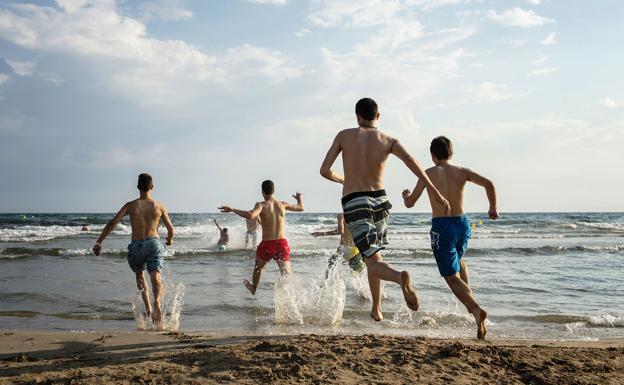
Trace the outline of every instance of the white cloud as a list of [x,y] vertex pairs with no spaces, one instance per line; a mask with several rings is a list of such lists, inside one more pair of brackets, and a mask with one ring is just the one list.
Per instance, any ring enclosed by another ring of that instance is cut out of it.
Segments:
[[604,98],[600,100],[600,104],[608,108],[619,108],[624,107],[624,100],[623,102],[619,102],[611,98],[607,97]]
[[467,87],[468,97],[470,100],[480,104],[491,103],[512,99],[528,95],[528,92],[517,93],[511,92],[510,93],[508,85],[504,84],[497,84],[489,82],[484,82],[474,86]]
[[139,13],[143,19],[148,20],[154,18],[164,20],[181,20],[193,18],[193,12],[183,7],[180,0],[158,0],[156,1],[145,1],[139,5]]
[[532,5],[537,5],[541,4],[542,0],[525,0],[529,3],[534,4]]
[[487,17],[501,24],[509,26],[514,26],[526,28],[540,26],[549,23],[555,22],[555,20],[537,15],[533,10],[526,10],[516,7],[506,10],[500,14],[493,10],[488,11]]
[[36,65],[37,64],[33,62],[29,62],[15,61],[7,60],[6,62],[11,66],[16,74],[20,76],[31,76],[34,72]]
[[263,4],[280,5],[284,5],[288,3],[288,0],[246,0],[251,3]]
[[549,67],[545,68],[541,68],[533,70],[526,74],[530,77],[538,76],[542,76],[552,74],[558,72],[558,67]]
[[407,0],[406,3],[407,5],[414,6],[418,7],[424,10],[429,10],[440,7],[448,5],[454,5],[462,3],[467,3],[471,0]]
[[[144,24],[138,20],[118,14],[115,1],[87,0],[80,2],[81,8],[77,3],[66,0],[61,10],[27,4],[13,6],[14,11],[0,9],[0,37],[27,49],[66,54],[87,59],[96,73],[100,73],[103,82],[131,95],[142,94],[144,102],[163,101],[171,95],[181,102],[185,93],[191,94],[202,87],[201,83],[220,83],[246,77],[259,77],[278,82],[300,76],[302,72],[301,68],[290,63],[280,52],[246,45],[228,50],[220,54],[208,54],[181,40],[162,40],[150,37]],[[58,78],[49,77],[51,82],[58,83]]]
[[540,44],[545,45],[555,45],[556,43],[556,37],[557,33],[556,32],[552,32],[548,34],[546,38],[541,41]]
[[368,27],[382,24],[394,19],[397,14],[405,8],[402,2],[398,0],[362,0],[358,1],[346,0],[314,0],[312,4],[314,10],[307,16],[313,25],[326,28],[339,26],[346,27]]
[[539,57],[533,61],[533,65],[539,65],[544,63],[550,59],[546,56],[541,56]]
[[306,28],[305,28],[296,32],[295,35],[299,37],[303,37],[307,34],[311,32],[311,30]]
[[4,84],[10,77],[8,75],[1,73],[0,74],[0,85]]

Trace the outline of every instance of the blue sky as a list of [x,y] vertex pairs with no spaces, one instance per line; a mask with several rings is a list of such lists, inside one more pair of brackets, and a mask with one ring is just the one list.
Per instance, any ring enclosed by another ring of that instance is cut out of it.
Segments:
[[[135,195],[136,175],[146,170],[155,177],[155,196],[169,205],[170,211],[213,211],[223,203],[247,209],[259,198],[259,183],[268,177],[275,181],[278,194],[285,199],[297,190],[304,193],[308,211],[338,211],[341,187],[323,180],[317,173],[325,153],[338,130],[356,125],[352,106],[360,97],[371,96],[378,101],[382,115],[379,127],[401,140],[422,164],[430,167],[429,140],[440,134],[450,137],[456,147],[455,163],[470,167],[496,181],[501,211],[623,211],[624,84],[621,76],[624,3],[620,1],[487,0],[296,0],[124,1],[123,0],[0,1],[0,212],[111,212]],[[388,163],[386,186],[397,211],[401,211],[400,190],[414,185],[416,180],[395,158]],[[467,190],[466,210],[486,211],[485,194],[475,186]],[[428,211],[427,202],[418,203],[415,210]]]

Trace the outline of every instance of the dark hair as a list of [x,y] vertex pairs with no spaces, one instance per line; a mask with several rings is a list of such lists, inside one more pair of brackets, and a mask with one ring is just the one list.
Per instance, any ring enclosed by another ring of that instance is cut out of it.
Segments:
[[378,112],[378,108],[377,104],[373,99],[369,98],[362,98],[356,103],[355,110],[356,114],[360,117],[365,120],[376,120]]
[[441,160],[445,160],[450,158],[453,154],[453,147],[451,141],[447,137],[443,136],[438,136],[432,140],[430,147],[430,151],[437,159]]
[[142,192],[146,192],[152,187],[152,176],[147,173],[141,173],[138,177],[138,183],[137,188]]
[[272,195],[274,192],[274,183],[270,180],[266,180],[262,182],[262,192],[267,195]]
[[223,231],[227,233],[228,229],[227,228],[223,228]]

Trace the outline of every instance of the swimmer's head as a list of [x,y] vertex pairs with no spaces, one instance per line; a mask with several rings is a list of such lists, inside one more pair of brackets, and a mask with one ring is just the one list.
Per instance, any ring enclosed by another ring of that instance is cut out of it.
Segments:
[[146,192],[152,189],[153,187],[153,183],[151,175],[147,173],[143,173],[138,176],[138,181],[137,188],[142,192]]
[[275,189],[274,184],[271,180],[267,180],[263,181],[261,186],[263,195],[266,196],[271,196],[274,192]]
[[362,98],[356,103],[355,110],[358,121],[361,124],[362,121],[371,121],[379,119],[380,113],[379,115],[377,103],[373,99],[369,98]]
[[430,150],[434,164],[437,161],[447,160],[452,158],[453,152],[453,147],[451,141],[447,137],[443,136],[438,136],[431,141]]
[[223,228],[223,232],[226,233],[228,232],[228,229],[227,228]]

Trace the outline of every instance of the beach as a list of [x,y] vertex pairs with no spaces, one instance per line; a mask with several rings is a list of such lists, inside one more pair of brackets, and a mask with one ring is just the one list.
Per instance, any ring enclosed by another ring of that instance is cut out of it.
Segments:
[[343,384],[447,384],[621,384],[624,380],[624,340],[607,340],[596,342],[573,342],[498,340],[487,341],[430,339],[426,338],[372,335],[218,336],[202,333],[180,333],[102,332],[82,333],[18,331],[0,333],[0,384],[7,384],[214,384],[218,383]]

